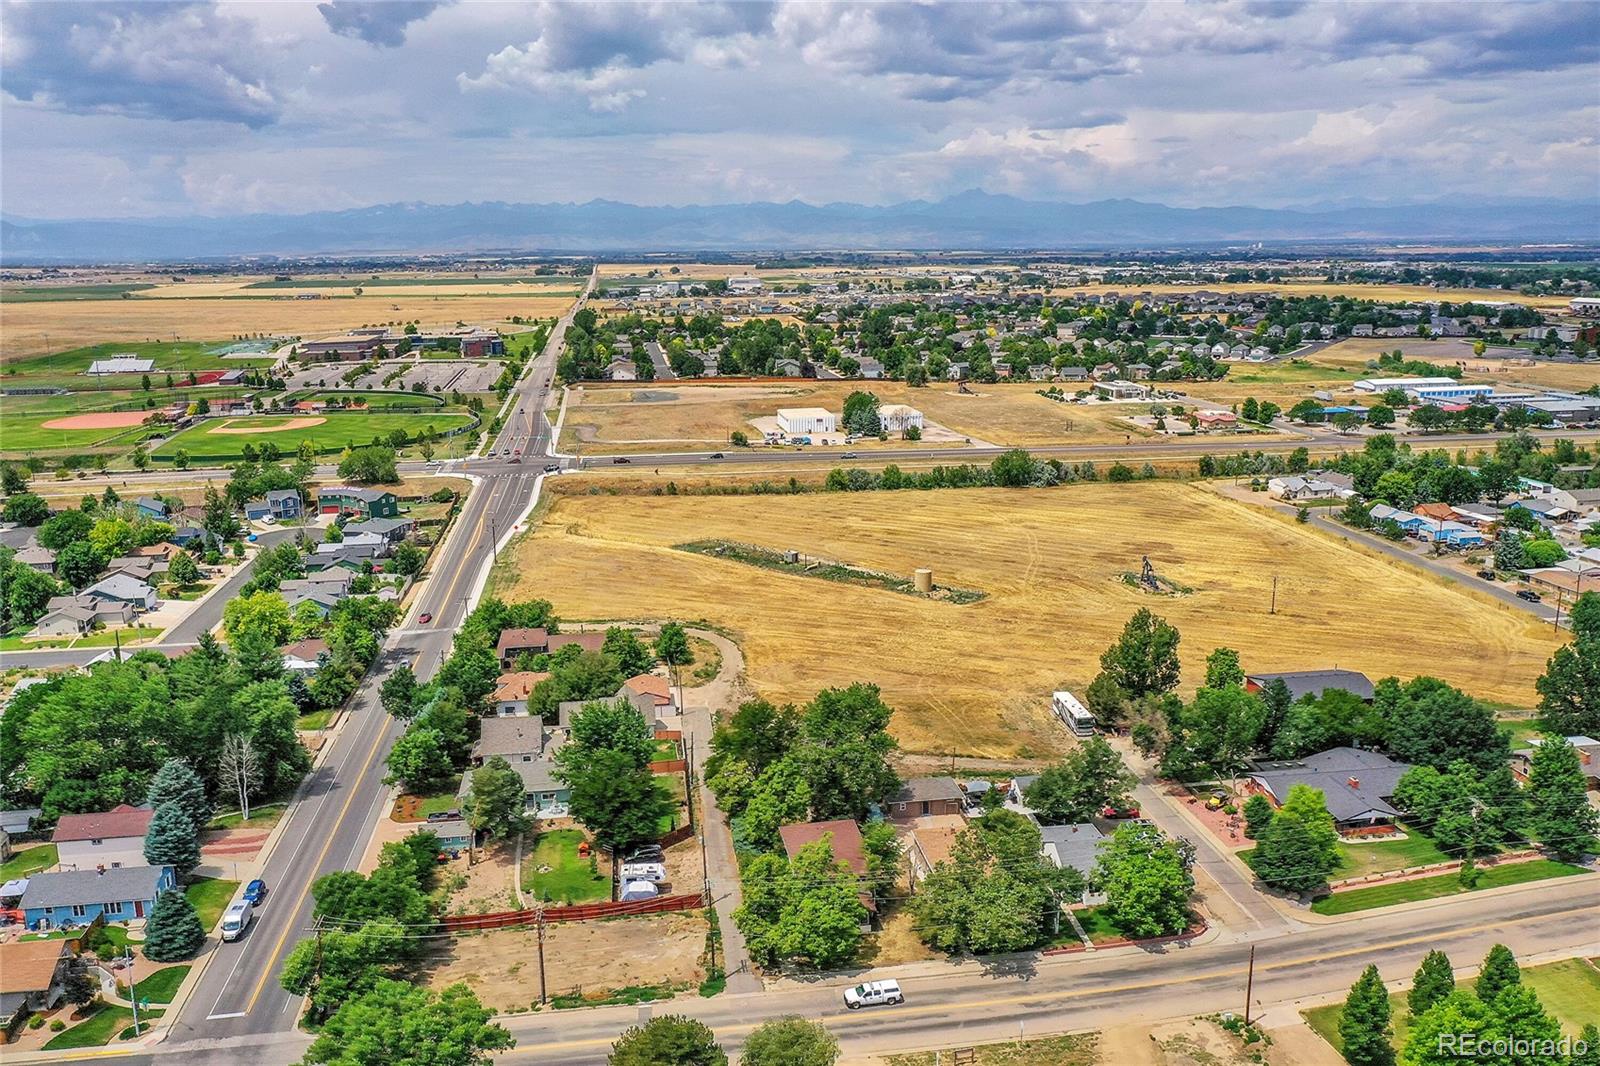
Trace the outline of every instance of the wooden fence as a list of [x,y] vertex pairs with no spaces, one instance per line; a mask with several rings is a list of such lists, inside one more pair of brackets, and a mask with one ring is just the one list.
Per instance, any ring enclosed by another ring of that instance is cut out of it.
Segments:
[[[700,893],[653,897],[647,900],[595,903],[543,908],[545,922],[564,922],[695,910],[705,906],[705,896]],[[459,933],[519,926],[531,926],[537,924],[539,912],[535,909],[472,915],[445,916],[439,922],[448,933]]]

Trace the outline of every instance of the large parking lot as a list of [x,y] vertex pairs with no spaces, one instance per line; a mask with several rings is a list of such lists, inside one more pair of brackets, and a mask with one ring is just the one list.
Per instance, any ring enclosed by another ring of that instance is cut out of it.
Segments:
[[[289,389],[334,388],[409,390],[419,381],[429,393],[478,393],[491,391],[502,370],[502,364],[494,360],[449,360],[403,360],[382,362],[375,371],[364,374],[346,387],[342,379],[350,367],[346,364],[324,363],[293,373],[289,380]],[[398,377],[385,383],[398,370],[404,371]]]

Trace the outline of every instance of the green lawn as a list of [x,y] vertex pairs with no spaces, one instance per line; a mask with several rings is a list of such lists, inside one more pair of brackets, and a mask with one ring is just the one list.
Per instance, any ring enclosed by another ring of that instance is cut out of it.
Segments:
[[[310,441],[319,454],[337,454],[348,445],[358,446],[370,443],[375,436],[384,436],[399,428],[414,437],[429,427],[440,433],[471,424],[473,418],[465,413],[442,411],[437,413],[325,413],[325,422],[301,429],[283,430],[293,416],[252,416],[228,419],[209,419],[172,436],[150,454],[155,461],[169,461],[178,450],[186,450],[195,464],[238,460],[245,443],[257,447],[267,443],[275,444],[286,453],[292,453],[302,441]],[[251,428],[257,431],[247,433],[217,432],[223,429]]]
[[324,709],[303,714],[298,716],[296,726],[300,731],[316,731],[326,728],[336,713],[334,709]]
[[[1534,990],[1545,1009],[1560,1022],[1567,1033],[1577,1036],[1583,1025],[1600,1015],[1600,973],[1593,964],[1581,959],[1572,959],[1522,969],[1523,982]],[[1334,1003],[1301,1012],[1307,1024],[1336,1050],[1343,1052],[1338,1030],[1343,1008],[1343,1003]],[[1389,996],[1395,1048],[1402,1048],[1411,1024],[1405,992],[1395,992]],[[1464,979],[1460,987],[1470,989],[1474,982]]]
[[1451,857],[1440,850],[1431,838],[1409,829],[1407,839],[1355,844],[1340,842],[1337,846],[1339,861],[1331,876],[1335,880],[1375,873],[1386,872],[1449,861]]
[[[1123,934],[1110,917],[1109,908],[1101,907],[1089,907],[1073,912],[1092,943],[1098,944],[1121,938]],[[1070,924],[1064,927],[1064,931],[1070,931]]]
[[249,819],[242,819],[240,811],[232,811],[213,817],[207,828],[217,830],[244,828],[268,828],[275,825],[286,810],[286,803],[272,803],[252,806]]
[[281,402],[318,401],[330,403],[348,403],[356,399],[364,400],[368,410],[382,410],[392,408],[442,408],[446,402],[443,397],[429,393],[418,393],[406,391],[340,390],[301,390],[283,397]]
[[191,965],[177,965],[163,968],[137,978],[135,989],[140,999],[146,999],[155,1004],[170,1004],[174,996],[191,969]]
[[574,903],[608,899],[610,895],[610,879],[601,873],[591,871],[590,859],[578,856],[578,846],[585,838],[584,833],[576,828],[547,831],[539,836],[530,854],[525,856],[522,873],[524,891],[554,902]]
[[197,911],[203,928],[209,933],[216,925],[241,882],[222,879],[200,878],[186,888],[186,896]]
[[673,740],[654,740],[655,753],[653,757],[654,761],[670,761],[680,758],[678,742]]
[[[64,1050],[103,1046],[109,1043],[113,1037],[132,1024],[133,1012],[131,1008],[117,1005],[104,1005],[90,1017],[55,1036],[42,1047],[47,1051]],[[146,1017],[157,1012],[150,1012],[141,1015],[141,1023]]]
[[120,299],[125,295],[154,288],[154,284],[142,283],[114,283],[110,284],[71,285],[11,286],[0,292],[0,303],[33,302],[49,302]]
[[23,877],[56,865],[58,861],[58,849],[54,843],[37,845],[24,850],[16,851],[10,859],[0,865],[0,881]]
[[[1325,915],[1338,915],[1414,901],[1446,897],[1468,891],[1461,886],[1456,873],[1447,874],[1339,892],[1316,900],[1311,906],[1312,912]],[[1577,875],[1589,872],[1583,868],[1543,859],[1503,865],[1482,869],[1478,890],[1524,883],[1551,878]]]
[[152,639],[162,632],[158,627],[135,626],[115,630],[95,631],[80,638],[49,638],[37,640],[30,640],[17,633],[0,638],[0,651],[18,651],[55,648],[86,648],[115,647],[119,640],[124,647],[138,640]]

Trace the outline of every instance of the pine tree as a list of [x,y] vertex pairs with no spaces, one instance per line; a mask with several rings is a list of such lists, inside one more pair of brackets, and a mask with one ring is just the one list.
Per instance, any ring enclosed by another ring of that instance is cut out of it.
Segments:
[[214,810],[207,797],[203,781],[186,760],[174,758],[166,761],[152,778],[146,794],[146,804],[154,810],[169,802],[176,801],[197,828],[202,828],[210,823]]
[[180,961],[194,956],[204,944],[205,934],[195,909],[181,890],[169,889],[159,897],[147,920],[144,953],[148,958],[158,962]]
[[1574,1044],[1574,1050],[1568,1061],[1568,1066],[1600,1066],[1600,1027],[1593,1023],[1587,1023],[1580,1032],[1579,1041],[1584,1048],[1581,1052],[1577,1050],[1579,1044]]
[[1527,791],[1532,815],[1530,821],[1531,835],[1542,843],[1554,857],[1566,861],[1577,859],[1596,845],[1597,816],[1588,801],[1583,770],[1576,750],[1562,737],[1547,735],[1535,749],[1531,759]]
[[1369,965],[1352,987],[1346,999],[1339,1026],[1344,1058],[1353,1066],[1394,1066],[1395,1054],[1391,1041],[1389,996],[1376,966]]
[[1245,820],[1245,836],[1250,839],[1259,839],[1270,824],[1275,813],[1269,801],[1262,795],[1258,793],[1250,796],[1242,807]]
[[152,866],[172,866],[180,877],[189,873],[200,863],[200,849],[197,830],[187,813],[177,801],[170,801],[157,808],[146,832],[144,847],[144,859]]
[[1481,968],[1475,990],[1479,999],[1491,1006],[1505,989],[1521,983],[1521,974],[1512,952],[1504,944],[1496,944],[1490,950]]
[[1414,976],[1412,988],[1408,995],[1408,1006],[1412,1016],[1419,1016],[1434,1004],[1454,991],[1455,983],[1450,960],[1444,952],[1434,949],[1424,957]]

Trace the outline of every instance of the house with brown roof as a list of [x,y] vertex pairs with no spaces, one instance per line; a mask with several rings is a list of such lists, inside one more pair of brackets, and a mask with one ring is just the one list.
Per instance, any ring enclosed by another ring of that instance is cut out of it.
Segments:
[[930,815],[962,815],[964,807],[964,794],[955,779],[947,776],[907,780],[885,805],[885,816],[892,821],[903,822]]
[[63,871],[107,869],[147,866],[143,852],[146,832],[154,813],[150,808],[122,804],[107,812],[61,815],[52,838],[58,849],[58,869]]
[[551,676],[548,672],[516,671],[502,674],[498,679],[490,700],[498,717],[523,717],[529,714],[528,702],[534,687]]
[[903,839],[912,883],[919,883],[930,875],[935,865],[950,858],[960,832],[966,825],[965,817],[956,815],[937,815],[919,819],[905,831]]
[[280,648],[284,669],[296,674],[305,675],[314,673],[320,668],[322,656],[329,654],[331,649],[327,641],[320,638],[307,638]]
[[617,694],[618,698],[625,699],[636,707],[650,722],[660,717],[678,714],[678,709],[674,703],[668,679],[655,674],[640,674],[626,680]]
[[8,1030],[30,1013],[52,1009],[61,1001],[69,968],[74,957],[73,940],[52,940],[16,941],[0,944],[0,1029]]
[[[787,855],[792,862],[804,847],[825,839],[829,841],[835,860],[843,863],[858,877],[866,877],[868,870],[863,839],[858,825],[849,818],[819,822],[797,823],[779,826],[779,835]],[[877,914],[877,905],[868,892],[861,892],[860,897],[869,917],[863,924],[863,931],[870,931],[872,919]]]
[[513,665],[516,658],[525,653],[532,654],[542,654],[549,651],[549,634],[544,627],[535,627],[527,628],[513,627],[502,630],[496,648],[503,669],[508,669]]

